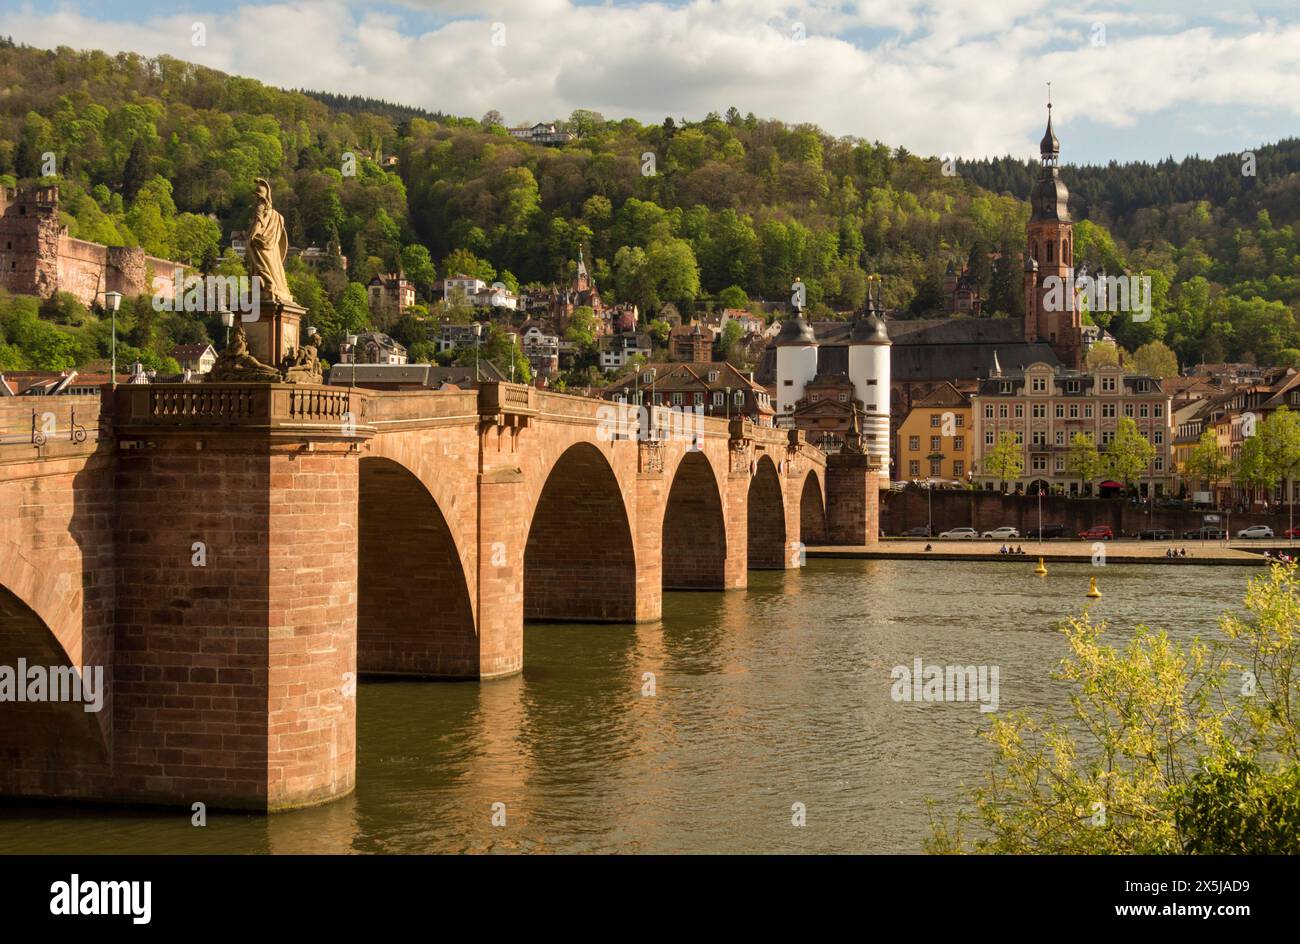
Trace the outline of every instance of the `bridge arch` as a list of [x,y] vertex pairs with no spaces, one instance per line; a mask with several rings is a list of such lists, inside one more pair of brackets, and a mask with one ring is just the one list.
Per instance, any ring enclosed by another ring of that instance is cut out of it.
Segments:
[[757,459],[754,472],[750,480],[747,501],[748,569],[785,569],[787,552],[785,513],[781,484],[775,462],[766,454]]
[[662,584],[664,589],[720,590],[726,587],[727,530],[722,496],[713,466],[704,452],[687,450],[683,455],[674,473],[664,511],[662,529]]
[[577,442],[565,449],[549,469],[529,520],[524,557],[524,620],[633,622],[636,618],[636,557],[629,517],[618,479],[603,451],[589,442]]
[[396,460],[374,455],[360,459],[358,490],[357,663],[359,673],[475,679],[479,673],[479,641],[461,551],[443,511],[420,477]]
[[[43,576],[13,544],[0,545],[0,571],[6,583],[0,585],[0,666],[13,672],[3,685],[26,685],[26,680],[17,677],[20,658],[27,667],[40,667],[53,677],[51,670],[82,670],[82,647],[75,614],[79,612],[81,592],[70,595],[56,587],[56,581]],[[28,766],[48,764],[52,756],[67,755],[81,760],[106,757],[111,703],[107,689],[111,675],[111,666],[98,666],[102,671],[101,710],[87,712],[85,702],[59,701],[15,701],[16,691],[7,692],[0,714],[0,766],[7,772],[1,779],[9,787],[20,787]]]
[[827,531],[827,521],[823,486],[816,470],[809,470],[804,480],[800,498],[800,539],[804,545],[824,544],[828,542]]

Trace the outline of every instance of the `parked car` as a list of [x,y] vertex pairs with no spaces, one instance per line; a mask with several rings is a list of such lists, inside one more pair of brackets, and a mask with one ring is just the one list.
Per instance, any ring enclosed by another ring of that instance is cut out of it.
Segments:
[[1203,526],[1200,528],[1184,532],[1184,538],[1192,540],[1221,540],[1227,537],[1226,531],[1220,528],[1213,526]]
[[941,532],[938,537],[941,539],[975,539],[979,537],[978,533],[973,528],[965,527],[960,527]]
[[1146,529],[1138,533],[1139,540],[1172,540],[1177,536],[1173,530],[1165,529]]
[[931,537],[929,526],[918,526],[906,530],[900,533],[900,537]]
[[1288,538],[1300,538],[1300,527],[1293,527],[1288,529],[1284,532],[1284,536]]
[[[1041,528],[1043,539],[1059,538],[1065,536],[1065,525],[1058,523],[1044,523]],[[1038,527],[1034,527],[1026,530],[1024,536],[1027,539],[1038,539],[1040,536]]]
[[1274,533],[1271,527],[1264,525],[1254,525],[1240,530],[1237,534],[1238,539],[1251,539],[1274,538]]
[[1079,533],[1079,538],[1086,540],[1112,540],[1114,536],[1112,527],[1103,525],[1095,525]]
[[1017,528],[1009,526],[1002,526],[991,530],[983,532],[982,537],[986,539],[1000,539],[1000,540],[1020,538],[1020,534]]

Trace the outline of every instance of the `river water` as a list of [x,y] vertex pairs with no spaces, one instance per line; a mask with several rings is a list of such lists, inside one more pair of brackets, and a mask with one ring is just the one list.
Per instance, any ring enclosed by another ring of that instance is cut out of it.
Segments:
[[[1091,604],[1094,615],[1111,620],[1117,641],[1140,621],[1178,637],[1216,636],[1218,613],[1240,605],[1250,567],[1056,564],[1046,578],[1034,577],[1031,556],[1015,563],[813,560],[800,572],[752,572],[747,592],[665,594],[663,622],[638,626],[528,625],[523,676],[489,683],[362,682],[358,696],[358,784],[354,795],[323,807],[271,817],[210,811],[206,828],[191,827],[189,813],[53,804],[0,803],[0,852],[266,852],[270,853],[429,852],[832,852],[917,853],[928,830],[927,798],[949,810],[988,766],[992,751],[975,734],[993,718],[975,703],[898,702],[890,697],[895,665],[988,665],[999,669],[998,711],[1066,705],[1068,690],[1047,675],[1066,651],[1055,623],[1084,606],[1089,576],[1098,576],[1104,598]],[[795,804],[803,804],[805,826],[793,825]]]

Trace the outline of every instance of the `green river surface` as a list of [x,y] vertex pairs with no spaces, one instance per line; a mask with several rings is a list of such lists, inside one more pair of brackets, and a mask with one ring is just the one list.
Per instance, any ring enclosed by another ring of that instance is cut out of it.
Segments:
[[[1066,652],[1056,623],[1083,608],[1089,577],[1096,575],[1105,597],[1091,605],[1120,642],[1137,622],[1167,629],[1174,638],[1217,637],[1219,613],[1240,606],[1253,567],[1055,564],[1045,579],[1033,576],[1034,557],[1012,562],[812,560],[799,572],[751,572],[748,591],[665,593],[662,622],[636,626],[531,624],[525,630],[525,671],[518,677],[490,682],[363,681],[358,690],[358,781],[354,794],[320,808],[269,816],[209,811],[206,827],[192,827],[189,812],[60,804],[0,803],[0,852],[67,853],[453,853],[457,852],[918,853],[928,832],[927,798],[951,812],[988,768],[992,749],[975,735],[996,715],[980,712],[978,703],[912,703],[892,701],[890,671],[897,664],[986,665],[999,667],[999,710],[1065,708],[1069,690],[1048,675]],[[796,802],[806,808],[806,825],[791,824]],[[493,825],[493,804],[505,804],[505,825]],[[654,673],[654,695],[645,695],[645,673]]]

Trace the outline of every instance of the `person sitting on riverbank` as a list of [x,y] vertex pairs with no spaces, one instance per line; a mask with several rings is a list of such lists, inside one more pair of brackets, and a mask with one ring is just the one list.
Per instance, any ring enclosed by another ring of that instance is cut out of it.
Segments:
[[930,552],[932,549],[932,545],[928,543],[927,543],[924,549],[925,552]]
[[998,554],[1002,555],[1006,555],[1008,552],[1008,547],[1005,544],[1000,547]]
[[1184,558],[1188,556],[1186,548],[1181,548],[1179,557],[1180,556]]

